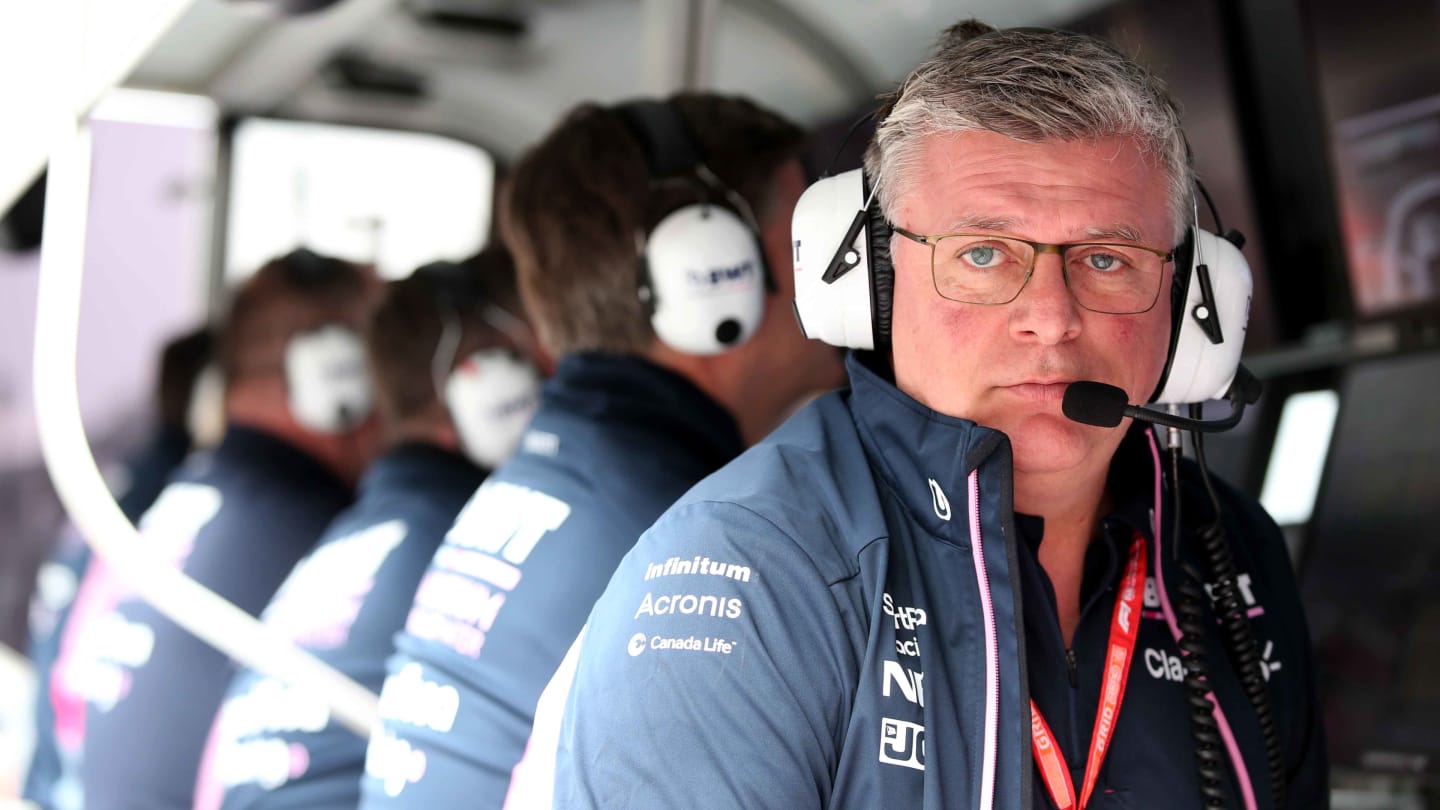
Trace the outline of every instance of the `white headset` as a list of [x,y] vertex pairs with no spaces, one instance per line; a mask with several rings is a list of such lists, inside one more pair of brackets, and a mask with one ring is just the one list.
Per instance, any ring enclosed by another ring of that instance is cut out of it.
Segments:
[[352,329],[331,322],[295,336],[286,343],[283,364],[291,414],[300,425],[314,432],[332,434],[344,433],[364,420],[373,408],[373,391],[367,367],[363,341]]
[[538,406],[541,378],[535,367],[508,350],[486,349],[472,354],[457,364],[444,383],[443,395],[464,452],[477,465],[490,469],[497,467],[513,453]]
[[[512,455],[538,405],[542,379],[537,367],[510,350],[495,347],[479,350],[456,362],[463,331],[460,314],[479,304],[480,289],[468,279],[464,267],[438,261],[415,271],[427,279],[441,312],[442,328],[430,366],[436,392],[450,414],[463,453],[478,466],[492,470]],[[520,346],[528,342],[527,328],[518,318],[488,303],[479,310],[482,319]]]
[[[801,196],[792,215],[796,314],[804,335],[838,347],[872,349],[889,345],[894,271],[890,255],[892,227],[880,211],[864,169],[857,169],[816,181]],[[1252,288],[1252,273],[1238,246],[1193,224],[1175,253],[1175,272],[1173,280],[1171,342],[1164,371],[1150,402],[1162,404],[1197,403],[1226,396],[1235,378],[1248,325]]]
[[742,196],[729,188],[705,165],[703,157],[680,114],[667,102],[641,99],[616,106],[615,111],[645,155],[653,186],[681,183],[694,188],[702,201],[687,204],[665,215],[649,232],[636,235],[640,265],[638,295],[645,306],[656,336],[670,347],[689,354],[708,355],[720,354],[745,342],[757,331],[764,314],[766,293],[773,285],[754,214]]

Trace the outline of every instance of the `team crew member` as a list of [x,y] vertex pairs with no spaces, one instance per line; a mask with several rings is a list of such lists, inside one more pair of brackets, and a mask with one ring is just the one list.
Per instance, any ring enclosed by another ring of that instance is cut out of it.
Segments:
[[[204,585],[251,614],[258,614],[296,563],[351,498],[351,488],[372,455],[374,428],[367,416],[370,393],[359,336],[378,286],[371,271],[302,250],[263,266],[236,294],[221,338],[220,360],[225,383],[226,435],[212,454],[191,457],[140,522],[145,542]],[[95,598],[115,602],[85,626],[76,653],[87,695],[85,750],[82,772],[87,808],[190,808],[201,751],[230,674],[227,658],[125,591]]]
[[[1239,576],[1219,578],[1209,569],[1215,512],[1193,465],[1180,469],[1183,529],[1171,532],[1173,488],[1150,433],[1126,420],[1117,428],[1089,427],[1061,414],[1061,396],[1077,380],[1108,384],[1127,403],[1200,401],[1220,394],[1184,392],[1213,369],[1197,360],[1228,339],[1231,386],[1247,311],[1250,278],[1237,249],[1191,225],[1191,174],[1176,110],[1157,79],[1108,45],[1064,32],[1000,31],[965,22],[949,30],[884,111],[863,170],[817,182],[796,208],[797,309],[808,333],[860,349],[847,359],[851,389],[824,397],[768,439],[692,490],[649,530],[620,566],[589,619],[559,737],[554,806],[653,808],[1201,807],[1202,787],[1219,806],[1237,807],[1326,806],[1326,765],[1306,627],[1280,533],[1255,502],[1217,483],[1220,520]],[[1269,703],[1257,709],[1228,653],[1231,631],[1215,620],[1222,589],[1234,596],[1253,629],[1256,665],[1242,674]],[[1218,598],[1213,609],[1182,566],[1205,573]],[[1261,715],[1276,729],[1276,763],[1270,765]],[[1228,336],[1212,343],[1203,330],[1214,313]],[[1196,682],[1201,713],[1192,727],[1190,688]],[[1198,659],[1178,646],[1183,634],[1203,651]],[[1175,273],[1185,306],[1171,307]]]
[[[458,512],[491,470],[513,450],[538,401],[540,374],[530,356],[536,344],[520,312],[513,266],[506,251],[492,248],[470,265],[434,264],[390,285],[365,338],[381,421],[389,446],[362,478],[356,502],[333,522],[316,548],[294,571],[261,617],[264,622],[353,679],[379,692],[395,635],[403,626],[420,579]],[[331,721],[319,698],[277,679],[247,669],[236,675],[214,727],[197,794],[196,808],[354,808],[358,802],[367,741]]]
[[[72,524],[65,525],[50,558],[41,567],[29,610],[29,654],[36,676],[35,746],[24,789],[24,798],[47,810],[78,810],[84,805],[79,772],[84,720],[84,699],[62,675],[61,649],[68,649],[66,630],[80,583],[93,561],[90,548]],[[137,521],[159,496],[169,478],[190,451],[193,442],[189,420],[199,379],[212,358],[213,332],[208,328],[197,329],[167,343],[161,354],[157,384],[158,425],[147,444],[125,466],[127,480],[117,500],[122,513],[132,522]]]
[[772,427],[803,394],[837,383],[841,367],[835,350],[802,340],[792,322],[790,278],[769,276],[764,266],[787,266],[789,211],[804,184],[797,161],[803,134],[782,119],[743,100],[706,94],[608,108],[583,105],[519,162],[502,205],[502,229],[516,257],[522,293],[545,348],[562,358],[516,455],[495,472],[461,513],[420,586],[381,696],[382,727],[371,739],[362,807],[500,807],[527,743],[536,702],[621,557],[665,507]]

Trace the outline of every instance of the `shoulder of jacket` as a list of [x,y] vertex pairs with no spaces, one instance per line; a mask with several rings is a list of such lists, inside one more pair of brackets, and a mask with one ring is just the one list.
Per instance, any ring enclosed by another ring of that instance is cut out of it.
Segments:
[[723,526],[744,524],[748,532],[759,531],[791,543],[807,556],[828,582],[838,582],[858,573],[857,555],[864,546],[888,533],[877,492],[876,480],[848,410],[834,393],[813,403],[760,443],[691,489],[666,515],[681,520],[713,519]]

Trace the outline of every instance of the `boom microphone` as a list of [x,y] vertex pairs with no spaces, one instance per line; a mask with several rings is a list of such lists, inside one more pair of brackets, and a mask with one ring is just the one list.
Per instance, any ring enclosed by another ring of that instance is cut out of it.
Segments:
[[1190,419],[1129,404],[1127,393],[1118,387],[1094,381],[1077,381],[1067,386],[1062,402],[1062,411],[1067,418],[1083,424],[1108,428],[1118,426],[1125,417],[1182,430],[1205,432],[1222,432],[1235,427],[1239,422],[1246,406],[1253,403],[1259,397],[1259,383],[1248,371],[1240,367],[1228,398],[1232,406],[1231,413],[1223,419],[1213,420]]

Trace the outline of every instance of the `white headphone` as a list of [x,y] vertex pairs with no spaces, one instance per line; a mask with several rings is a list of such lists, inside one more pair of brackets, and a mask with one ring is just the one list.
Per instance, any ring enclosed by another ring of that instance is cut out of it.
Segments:
[[644,153],[653,185],[680,183],[695,188],[703,201],[684,205],[663,217],[647,234],[636,234],[640,266],[638,293],[658,339],[678,351],[700,355],[716,355],[744,343],[756,332],[764,315],[766,291],[773,288],[755,216],[742,196],[726,186],[707,166],[681,115],[665,101],[641,100],[621,104],[614,109]]
[[[538,405],[542,380],[535,366],[509,349],[491,348],[479,350],[456,362],[463,331],[460,314],[479,304],[480,290],[467,278],[464,267],[438,261],[415,271],[427,279],[441,311],[442,329],[432,358],[431,373],[437,395],[448,410],[463,452],[476,465],[492,470],[512,455]],[[480,309],[480,318],[520,346],[528,342],[527,328],[518,318],[488,303]]]
[[[795,311],[805,336],[839,347],[870,349],[889,346],[894,269],[890,257],[891,226],[880,210],[863,168],[818,180],[800,197],[792,217],[795,275]],[[1193,224],[1175,254],[1175,272],[1172,284],[1172,331],[1167,363],[1150,402],[1165,404],[1197,403],[1226,396],[1235,378],[1247,330],[1252,290],[1252,273],[1238,246]]]
[[443,395],[464,452],[477,465],[489,469],[497,467],[513,453],[538,406],[541,380],[536,368],[510,351],[492,348],[473,353],[458,364],[445,381]]
[[286,343],[283,364],[291,414],[300,425],[314,432],[333,434],[343,433],[353,428],[368,416],[373,406],[373,394],[363,343],[359,335],[347,327],[331,323],[295,336]]

